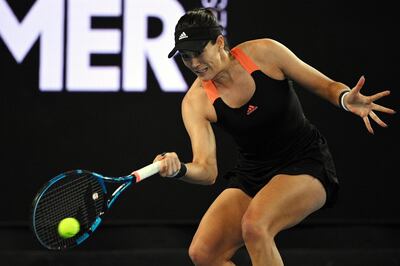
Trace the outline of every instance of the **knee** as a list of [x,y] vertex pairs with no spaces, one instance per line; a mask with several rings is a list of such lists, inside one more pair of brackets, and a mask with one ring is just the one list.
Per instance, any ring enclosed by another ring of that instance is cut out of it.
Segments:
[[271,233],[268,228],[268,224],[261,223],[256,217],[249,215],[245,214],[242,220],[242,235],[243,239],[246,244],[252,243],[263,242],[273,241],[274,236]]
[[211,252],[205,243],[192,243],[189,248],[189,256],[193,263],[197,266],[206,265],[210,265],[210,263],[211,255],[210,257]]

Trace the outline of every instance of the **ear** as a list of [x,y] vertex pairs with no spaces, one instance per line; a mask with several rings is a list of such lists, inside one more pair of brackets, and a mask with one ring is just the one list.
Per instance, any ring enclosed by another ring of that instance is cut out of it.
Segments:
[[223,36],[224,35],[219,35],[216,40],[216,42],[220,49],[224,49],[225,47],[225,40]]

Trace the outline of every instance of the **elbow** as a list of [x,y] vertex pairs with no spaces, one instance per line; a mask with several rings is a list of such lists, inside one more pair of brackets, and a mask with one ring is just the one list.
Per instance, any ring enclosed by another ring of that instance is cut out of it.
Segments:
[[206,180],[204,184],[205,185],[210,185],[210,186],[214,184],[215,184],[216,180],[216,178],[210,178]]
[[218,174],[218,170],[216,166],[213,166],[209,171],[209,177],[207,178],[206,185],[211,185],[215,184]]

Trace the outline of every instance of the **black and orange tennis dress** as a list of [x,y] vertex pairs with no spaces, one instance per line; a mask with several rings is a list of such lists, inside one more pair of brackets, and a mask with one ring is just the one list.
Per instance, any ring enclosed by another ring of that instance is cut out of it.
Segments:
[[256,86],[254,93],[248,102],[239,108],[230,108],[220,97],[214,83],[210,81],[206,81],[202,84],[215,109],[217,116],[216,124],[232,136],[238,146],[238,160],[234,168],[223,176],[229,180],[228,187],[239,188],[252,197],[273,177],[278,174],[309,174],[319,179],[325,188],[327,195],[326,206],[332,206],[336,199],[337,192],[339,187],[334,164],[326,140],[314,125],[309,122],[305,116],[295,91],[288,80],[276,80],[265,75],[253,61],[239,48],[233,48],[230,53],[253,78]]

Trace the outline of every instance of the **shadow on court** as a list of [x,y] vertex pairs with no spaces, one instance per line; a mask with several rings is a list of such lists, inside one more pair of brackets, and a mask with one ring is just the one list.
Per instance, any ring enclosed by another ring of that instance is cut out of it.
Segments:
[[[143,222],[130,224],[104,224],[101,229],[85,243],[73,249],[61,252],[55,251],[48,251],[41,247],[34,238],[28,226],[23,224],[17,225],[2,225],[0,230],[3,240],[0,245],[0,251],[1,265],[6,266],[84,266],[91,265],[102,266],[111,265],[126,266],[130,265],[149,266],[177,266],[191,265],[187,250],[196,227],[195,223],[186,222],[180,223],[165,223]],[[400,230],[400,226],[396,224],[389,225],[371,224],[349,224],[345,225],[331,224],[306,224],[282,232],[276,239],[281,251],[286,266],[400,266],[400,260]],[[246,266],[251,264],[246,250],[242,248],[234,258],[235,264]]]

